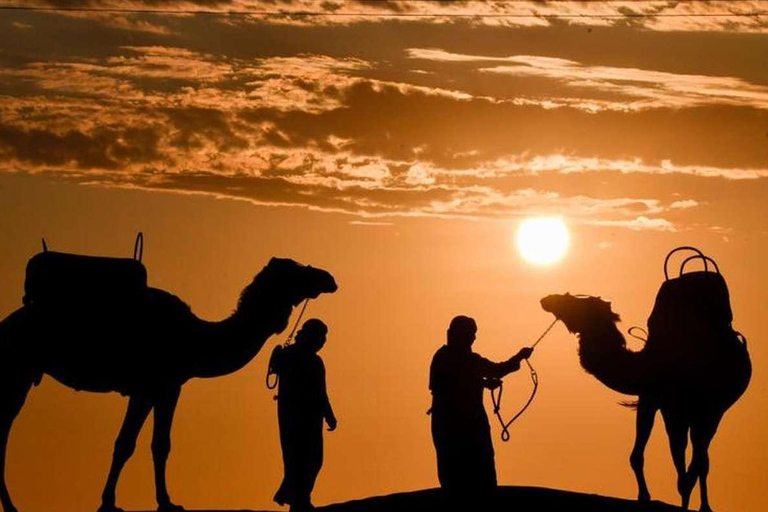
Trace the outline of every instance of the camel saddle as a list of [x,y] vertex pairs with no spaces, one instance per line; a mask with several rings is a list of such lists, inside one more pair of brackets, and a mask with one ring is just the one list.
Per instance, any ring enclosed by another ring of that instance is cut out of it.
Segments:
[[23,300],[24,306],[50,306],[65,307],[84,303],[96,303],[112,298],[128,299],[143,293],[147,290],[147,272],[141,260],[143,249],[143,234],[139,233],[136,240],[133,258],[124,258],[93,256],[50,251],[43,240],[43,252],[38,253],[28,261],[24,286],[25,294]]
[[[676,248],[667,255],[664,265],[665,281],[659,289],[654,307],[648,320],[648,343],[650,348],[658,344],[683,346],[695,342],[697,349],[724,343],[745,343],[746,341],[732,326],[733,316],[727,284],[714,260],[695,248],[686,246]],[[669,278],[668,267],[671,256],[680,251],[690,251],[695,252],[683,260],[677,277]],[[697,259],[704,265],[704,270],[685,273],[686,266]]]

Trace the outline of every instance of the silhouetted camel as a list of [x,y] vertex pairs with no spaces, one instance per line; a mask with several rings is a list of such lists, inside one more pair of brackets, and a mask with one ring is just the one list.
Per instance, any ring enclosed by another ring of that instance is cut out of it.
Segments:
[[[211,322],[200,319],[177,297],[160,289],[146,288],[143,293],[125,298],[91,299],[85,303],[58,304],[54,307],[30,304],[15,311],[0,323],[0,477],[0,498],[5,512],[15,512],[5,481],[5,456],[9,430],[24,402],[29,389],[47,374],[73,389],[97,392],[119,392],[130,397],[125,418],[115,444],[114,453],[99,512],[116,512],[115,491],[120,472],[134,450],[137,437],[150,411],[154,409],[154,428],[152,444],[158,511],[177,512],[184,509],[170,501],[166,485],[165,468],[171,446],[170,433],[174,412],[182,385],[192,377],[210,378],[229,374],[243,367],[256,355],[270,336],[285,330],[293,307],[305,300],[338,290],[331,273],[284,259],[273,258],[243,291],[235,312],[223,321]],[[83,296],[73,289],[73,297]]]
[[[611,310],[610,303],[593,296],[549,295],[541,301],[543,309],[552,313],[565,324],[569,331],[579,335],[579,354],[582,367],[608,387],[623,394],[638,396],[636,424],[636,440],[629,459],[639,486],[639,500],[647,502],[650,498],[643,471],[644,450],[651,433],[656,413],[659,409],[664,419],[673,460],[678,474],[678,485],[683,507],[687,509],[691,492],[698,478],[700,483],[702,511],[710,511],[707,494],[707,477],[709,466],[708,448],[724,413],[745,391],[751,376],[751,363],[745,346],[735,337],[717,339],[710,333],[693,327],[687,335],[681,331],[681,339],[649,341],[641,351],[634,352],[627,349],[625,339],[616,326],[620,316]],[[684,468],[689,429],[693,451],[692,459],[687,472]]]

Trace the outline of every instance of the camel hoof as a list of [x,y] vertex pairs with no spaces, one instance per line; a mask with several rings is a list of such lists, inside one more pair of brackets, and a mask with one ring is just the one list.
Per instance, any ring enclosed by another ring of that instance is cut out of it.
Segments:
[[638,496],[638,501],[642,503],[648,503],[651,501],[651,497],[649,492],[640,492]]

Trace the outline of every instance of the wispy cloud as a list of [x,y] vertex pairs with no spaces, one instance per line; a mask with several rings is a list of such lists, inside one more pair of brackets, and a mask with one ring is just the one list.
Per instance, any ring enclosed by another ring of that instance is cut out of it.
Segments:
[[[764,19],[753,14],[766,11],[761,0],[745,0],[741,1],[715,0],[704,2],[635,1],[631,0],[587,2],[577,0],[550,2],[528,1],[490,2],[484,0],[429,1],[417,0],[279,0],[171,0],[159,4],[156,0],[73,0],[65,2],[58,0],[8,0],[7,4],[14,5],[75,8],[80,7],[115,9],[130,9],[196,11],[219,12],[223,14],[233,11],[251,13],[245,16],[223,18],[222,22],[234,24],[252,21],[299,25],[333,25],[392,21],[416,23],[453,23],[462,22],[476,26],[547,27],[557,23],[586,26],[627,26],[660,31],[719,31],[766,32],[768,27]],[[141,25],[123,16],[105,17],[99,13],[79,13],[67,12],[63,15],[91,16],[116,27],[114,19],[119,18],[126,29],[142,29]]]
[[693,208],[699,206],[699,202],[695,200],[689,199],[687,200],[681,200],[673,202],[670,206],[670,208],[675,209],[686,209]]
[[643,216],[639,216],[633,219],[621,220],[593,220],[588,223],[596,226],[607,227],[626,228],[638,231],[644,230],[665,231],[673,232],[677,230],[671,222],[662,218],[650,218]]
[[[599,109],[601,105],[611,104],[627,110],[637,110],[647,108],[674,108],[721,104],[768,109],[768,86],[755,85],[737,77],[679,74],[645,69],[586,65],[567,59],[546,56],[522,55],[499,57],[459,54],[431,48],[412,48],[407,51],[409,58],[450,63],[501,63],[496,66],[479,68],[480,72],[491,73],[516,77],[531,77],[544,78],[561,82],[576,90],[593,90],[615,94],[626,98],[620,102],[592,102],[594,109]],[[553,97],[552,103],[557,105],[558,99]]]

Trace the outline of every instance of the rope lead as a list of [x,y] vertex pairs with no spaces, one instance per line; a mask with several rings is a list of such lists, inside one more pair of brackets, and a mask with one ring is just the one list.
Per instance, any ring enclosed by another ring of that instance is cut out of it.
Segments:
[[[270,358],[265,380],[265,382],[267,389],[272,390],[276,388],[279,381],[279,377],[272,367],[272,358]],[[308,298],[304,301],[303,306],[291,332],[283,344],[282,348],[288,347],[294,339],[294,336],[304,314],[310,299]],[[275,350],[282,347],[278,346],[273,349],[273,357]]]
[[[507,442],[510,438],[509,427],[526,411],[533,401],[537,393],[539,385],[539,381],[538,374],[528,359],[523,359],[529,369],[533,387],[530,397],[522,408],[507,422],[504,421],[500,413],[503,390],[503,383],[501,380],[498,387],[491,390],[491,397],[494,408],[494,413],[497,418],[502,429],[501,434],[501,438],[503,442]],[[535,348],[551,330],[558,321],[557,317],[531,346]]]

